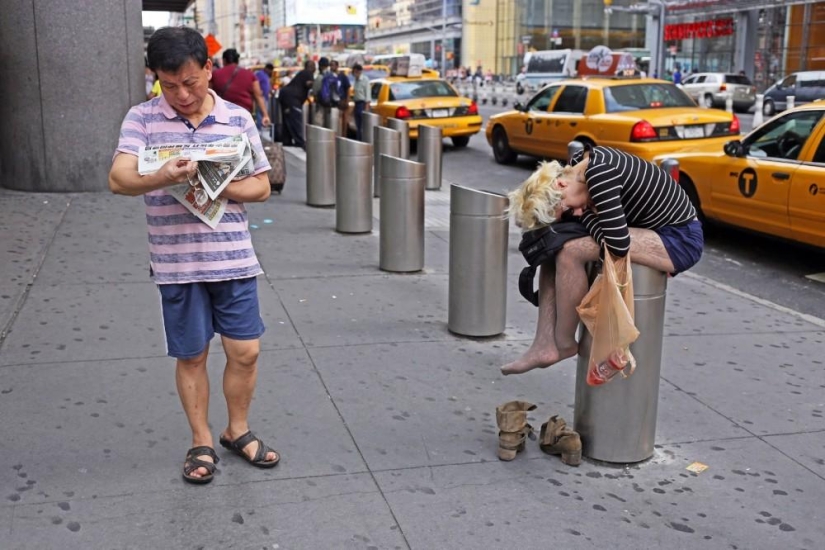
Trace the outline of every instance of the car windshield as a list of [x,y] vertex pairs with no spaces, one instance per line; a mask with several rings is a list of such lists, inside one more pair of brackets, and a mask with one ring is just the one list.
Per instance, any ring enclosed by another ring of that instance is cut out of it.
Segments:
[[441,97],[457,97],[456,93],[446,82],[438,80],[424,80],[420,81],[415,81],[393,82],[390,86],[390,101],[418,98]]
[[613,86],[604,88],[605,107],[607,113],[647,109],[678,107],[696,107],[692,99],[680,89],[674,85],[668,84],[636,84],[632,85]]

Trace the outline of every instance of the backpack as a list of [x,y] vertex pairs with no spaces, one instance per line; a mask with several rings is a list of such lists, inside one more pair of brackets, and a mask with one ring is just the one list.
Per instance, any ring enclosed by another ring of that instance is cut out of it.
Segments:
[[534,289],[534,279],[537,269],[542,263],[555,261],[555,256],[567,241],[590,235],[586,227],[578,221],[559,221],[547,226],[525,232],[522,237],[519,249],[529,265],[522,270],[519,277],[519,290],[521,295],[536,307],[540,304],[538,294]]
[[339,104],[341,95],[340,90],[340,82],[337,75],[329,70],[323,77],[319,97],[319,104],[325,107],[329,107]]

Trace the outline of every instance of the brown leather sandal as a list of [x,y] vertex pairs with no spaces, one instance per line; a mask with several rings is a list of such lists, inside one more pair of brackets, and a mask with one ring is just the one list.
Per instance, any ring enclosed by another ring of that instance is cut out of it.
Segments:
[[[241,457],[254,466],[260,468],[271,468],[277,465],[280,459],[279,453],[264,444],[262,440],[255,436],[250,430],[233,441],[229,440],[222,435],[220,436],[219,441],[222,446]],[[250,458],[243,450],[246,446],[255,441],[258,443],[258,449],[254,457]],[[275,459],[267,462],[265,459],[268,452],[276,453]]]
[[[194,484],[208,484],[213,480],[219,458],[211,447],[205,446],[198,446],[190,449],[187,453],[182,474],[185,481]],[[205,468],[208,472],[206,475],[196,476],[191,475],[194,471],[201,467]],[[207,462],[196,457],[207,455],[211,457],[214,462]]]

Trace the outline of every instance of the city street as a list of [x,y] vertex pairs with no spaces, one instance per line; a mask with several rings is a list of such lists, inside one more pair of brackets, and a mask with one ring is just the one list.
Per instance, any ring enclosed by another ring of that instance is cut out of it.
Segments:
[[[825,282],[808,279],[806,275],[825,273],[825,253],[732,228],[711,224],[705,230],[706,244],[705,254],[700,264],[693,268],[692,272],[729,285],[737,289],[795,310],[819,316],[825,309]],[[503,193],[514,188],[529,175],[536,164],[536,159],[520,155],[517,165],[505,166],[496,163],[485,137],[482,132],[472,138],[467,149],[456,149],[445,139],[443,176],[445,180]],[[489,116],[507,110],[501,107],[483,106],[479,108],[486,121]],[[753,118],[752,114],[739,114],[744,134],[751,130]]]

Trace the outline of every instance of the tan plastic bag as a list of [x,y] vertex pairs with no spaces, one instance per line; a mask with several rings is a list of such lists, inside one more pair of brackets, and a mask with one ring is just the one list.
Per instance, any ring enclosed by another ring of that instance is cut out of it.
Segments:
[[[634,324],[634,297],[629,254],[615,260],[607,249],[605,250],[602,273],[598,276],[576,310],[592,337],[588,369],[588,384],[595,385],[609,381],[602,376],[594,376],[606,362],[615,363],[614,358],[623,356],[624,362],[620,366],[612,365],[616,373],[621,372],[624,377],[629,376],[635,368],[636,362],[629,350],[629,345],[638,339],[639,333]],[[630,366],[629,372],[625,372],[625,364]]]

